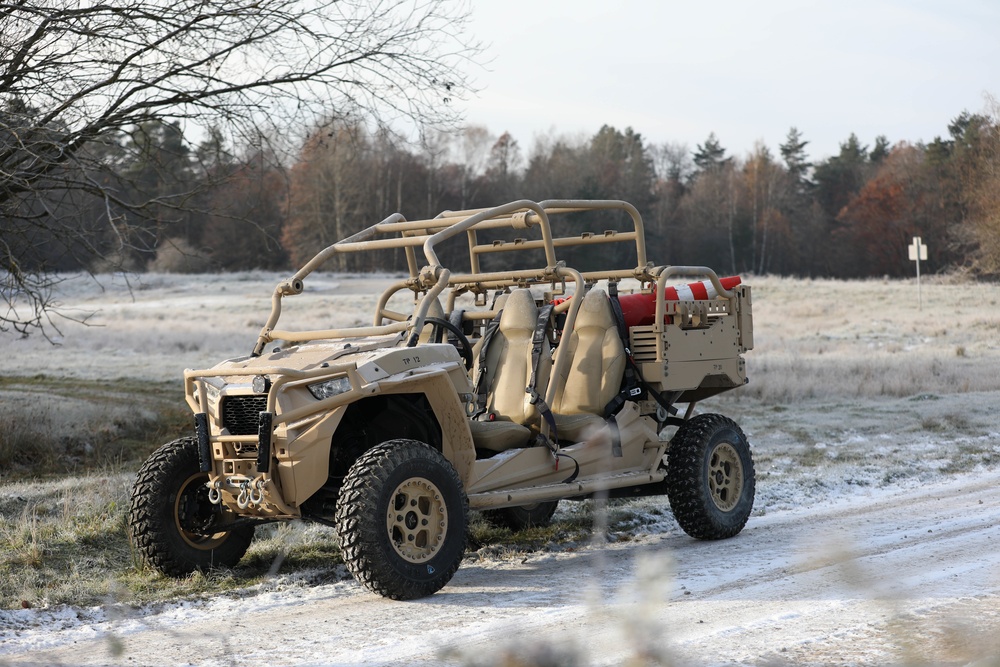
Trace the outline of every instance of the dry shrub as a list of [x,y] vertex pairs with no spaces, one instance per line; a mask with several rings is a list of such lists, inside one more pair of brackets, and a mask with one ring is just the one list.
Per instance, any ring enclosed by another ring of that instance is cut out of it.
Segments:
[[124,272],[129,273],[136,273],[144,270],[146,263],[138,254],[129,252],[125,250],[107,253],[95,259],[91,262],[89,267],[90,271],[96,274],[104,274]]
[[213,268],[212,260],[205,254],[183,239],[168,239],[159,248],[155,259],[151,261],[148,267],[150,271],[164,273],[181,273],[188,274],[210,272]]
[[23,413],[15,412],[0,415],[0,469],[7,470],[29,467],[41,467],[48,468],[53,465],[58,455],[57,450],[51,443],[51,424],[47,414],[37,408]]

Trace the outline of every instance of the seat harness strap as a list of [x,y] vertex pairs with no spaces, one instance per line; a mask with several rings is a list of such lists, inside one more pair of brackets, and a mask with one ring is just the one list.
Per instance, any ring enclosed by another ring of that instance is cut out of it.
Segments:
[[608,404],[605,408],[605,418],[616,415],[627,401],[638,401],[648,394],[670,415],[677,415],[677,409],[658,392],[642,378],[641,372],[635,361],[631,350],[628,332],[618,297],[617,283],[609,281],[608,290],[613,314],[615,318],[618,332],[624,347],[626,359],[626,366],[622,380],[621,390]]
[[478,361],[478,368],[475,380],[476,406],[472,417],[477,418],[486,411],[487,403],[487,396],[489,388],[486,381],[487,377],[487,368],[486,359],[489,346],[499,328],[500,320],[503,311],[501,309],[487,325],[480,349]]
[[555,419],[550,408],[536,387],[538,372],[544,349],[544,344],[548,331],[554,306],[550,303],[542,307],[539,312],[532,338],[531,359],[532,367],[528,385],[524,390],[529,396],[529,403],[537,409],[549,427],[552,437],[542,439],[556,457],[556,465],[558,470],[558,435]]

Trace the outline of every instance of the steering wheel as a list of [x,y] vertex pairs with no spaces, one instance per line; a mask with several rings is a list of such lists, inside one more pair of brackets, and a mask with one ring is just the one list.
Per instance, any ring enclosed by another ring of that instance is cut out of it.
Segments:
[[433,325],[431,339],[435,341],[440,341],[442,328],[447,330],[456,337],[454,344],[465,361],[466,370],[470,370],[473,365],[473,347],[471,343],[459,327],[450,321],[435,317],[425,317],[424,323]]

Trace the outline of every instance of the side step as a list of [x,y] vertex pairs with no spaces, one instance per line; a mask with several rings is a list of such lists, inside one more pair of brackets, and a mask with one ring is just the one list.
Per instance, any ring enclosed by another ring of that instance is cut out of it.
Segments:
[[504,489],[473,494],[469,495],[469,508],[474,509],[482,509],[515,506],[591,494],[596,492],[660,482],[665,478],[665,471],[659,470],[652,473],[646,471],[621,473],[574,481],[567,483],[556,483],[520,489]]

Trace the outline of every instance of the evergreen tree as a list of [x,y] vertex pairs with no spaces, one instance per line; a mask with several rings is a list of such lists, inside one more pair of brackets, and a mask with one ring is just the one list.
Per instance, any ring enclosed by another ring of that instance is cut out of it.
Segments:
[[731,159],[725,157],[725,150],[721,145],[714,132],[711,132],[706,140],[704,144],[698,144],[693,156],[693,160],[698,169],[703,172],[713,170],[728,162]]
[[766,268],[771,271],[809,275],[814,272],[816,239],[822,238],[816,227],[817,218],[814,213],[812,193],[815,185],[810,178],[813,165],[808,159],[805,148],[810,142],[804,139],[802,133],[794,126],[789,129],[784,143],[778,147],[785,166],[785,171],[776,201],[778,213],[773,246]]
[[789,129],[784,143],[780,145],[779,150],[788,172],[795,182],[804,187],[808,185],[808,173],[812,165],[807,159],[805,148],[810,142],[803,139],[803,134],[794,126]]
[[843,225],[837,221],[839,214],[861,190],[874,167],[868,158],[868,148],[861,143],[853,132],[846,141],[840,144],[840,153],[817,166],[814,173],[816,185],[814,193],[816,201],[824,216],[823,230],[814,241],[819,243],[824,249],[815,259],[823,265],[815,267],[821,274],[843,277],[856,274],[860,270],[857,265],[864,260],[851,250],[847,237],[837,231]]
[[885,135],[880,135],[876,137],[875,144],[869,156],[872,163],[879,164],[883,162],[885,158],[889,155],[890,145],[889,141]]
[[840,153],[817,166],[814,175],[817,187],[816,196],[818,203],[829,216],[835,217],[848,202],[852,196],[858,192],[866,180],[868,169],[868,148],[862,145],[855,134],[851,133],[848,139],[840,145]]

